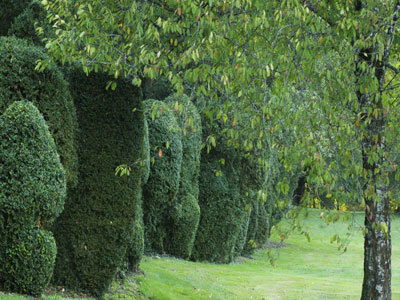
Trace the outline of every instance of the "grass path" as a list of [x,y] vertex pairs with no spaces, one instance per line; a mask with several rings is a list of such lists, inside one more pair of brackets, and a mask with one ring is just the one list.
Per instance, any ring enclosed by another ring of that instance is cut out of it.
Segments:
[[[330,238],[337,233],[344,237],[347,231],[348,223],[339,222],[327,226],[320,217],[320,211],[310,209],[308,218],[304,220],[303,230],[310,231],[311,243],[300,233],[294,233],[284,242],[288,245],[278,250],[273,250],[272,254],[278,256],[275,267],[270,264],[268,256],[268,250],[261,250],[254,254],[254,259],[239,258],[237,262],[227,265],[220,265],[190,262],[168,257],[145,257],[141,265],[146,276],[138,276],[127,277],[124,286],[114,282],[111,293],[107,295],[106,300],[116,299],[189,300],[245,300],[250,299],[265,300],[285,299],[289,300],[360,299],[363,274],[363,241],[362,232],[352,230],[353,236],[346,252],[338,252],[336,243],[330,244]],[[395,216],[392,223],[392,284],[393,300],[400,300],[400,216]],[[363,222],[363,213],[357,213],[353,222],[361,226]],[[0,293],[0,299],[13,300],[27,299],[20,296],[10,297]],[[58,300],[67,299],[60,296],[52,296],[45,299]],[[275,232],[272,239],[279,240],[279,235]],[[142,296],[138,296],[138,288],[142,292]],[[283,221],[282,229],[286,226]]]
[[[145,258],[141,266],[147,275],[137,277],[141,282],[141,290],[147,295],[159,300],[200,299],[291,299],[296,300],[303,299],[307,300],[318,299],[359,299],[361,294],[363,261],[363,238],[361,232],[355,232],[345,253],[338,251],[336,243],[330,244],[330,237],[337,233],[346,236],[348,223],[337,222],[328,226],[319,217],[320,211],[311,211],[309,216],[304,222],[304,229],[310,232],[312,242],[307,242],[305,237],[297,233],[292,234],[287,241],[288,246],[275,251],[279,257],[274,268],[269,262],[267,249],[259,251],[254,255],[254,259],[240,259],[241,262],[224,265],[204,264],[183,261],[171,258]],[[400,299],[400,217],[393,219],[392,230],[393,250],[392,257],[392,280],[393,300]],[[361,212],[355,216],[355,223],[361,225],[363,221],[363,216]],[[276,233],[272,239],[278,238]]]

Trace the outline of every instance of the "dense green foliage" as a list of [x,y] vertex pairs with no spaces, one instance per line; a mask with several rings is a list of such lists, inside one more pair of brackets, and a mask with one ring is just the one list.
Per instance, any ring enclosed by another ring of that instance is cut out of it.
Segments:
[[169,82],[167,78],[161,77],[161,78],[150,80],[152,79],[145,79],[141,86],[143,93],[144,99],[150,99],[163,100],[172,94],[173,94],[173,88],[170,82]]
[[79,125],[78,143],[79,147],[79,182],[76,188],[72,190],[64,211],[57,221],[54,234],[59,248],[54,275],[56,283],[76,289],[81,289],[99,297],[105,292],[118,269],[122,264],[133,237],[132,232],[140,199],[141,179],[141,172],[134,172],[129,176],[116,176],[115,169],[118,165],[126,163],[134,165],[140,161],[143,149],[143,119],[141,93],[129,83],[120,80],[115,91],[105,89],[110,77],[103,74],[93,74],[88,77],[79,71],[70,71],[69,78],[76,106]]
[[259,209],[261,205],[262,204],[258,201],[253,201],[251,204],[251,211],[250,215],[248,228],[246,238],[246,242],[242,250],[242,254],[249,254],[253,252],[257,247],[258,246],[256,242],[256,235],[259,229]]
[[[265,182],[265,168],[257,163],[255,156],[242,156],[240,163],[240,178],[239,182],[241,197],[245,198],[247,202],[247,212],[243,219],[241,234],[237,244],[237,250],[239,255],[242,251],[249,252],[248,250],[262,246],[267,241],[268,235],[260,235],[261,232],[269,233],[268,222],[268,216],[265,214],[259,214],[260,209],[265,206],[273,206],[270,200],[261,204],[262,200],[260,194],[268,183]],[[271,211],[276,208],[271,207]],[[255,238],[262,236],[265,238]]]
[[[239,174],[234,153],[226,149],[220,150],[214,149],[210,153],[202,152],[201,163],[201,169],[199,183],[199,204],[201,212],[199,225],[192,254],[193,259],[197,260],[224,263],[230,263],[234,257],[235,246],[241,227],[241,222],[245,212],[246,200],[240,197],[239,184]],[[223,165],[220,160],[226,160]]]
[[[132,232],[133,236],[130,246],[127,250],[127,255],[128,270],[133,271],[137,271],[139,267],[139,264],[144,252],[144,234],[143,211],[143,204],[142,189],[140,190],[141,196],[140,194],[139,200],[136,206],[133,228]],[[143,148],[141,158],[139,163],[141,167],[141,180],[142,188],[147,182],[149,177],[150,171],[150,148],[149,139],[148,124],[146,118],[144,118]],[[133,169],[136,171],[139,169],[137,167]]]
[[0,120],[0,188],[2,192],[0,198],[0,230],[1,234],[0,247],[0,282],[6,289],[34,295],[40,295],[49,283],[53,271],[56,252],[56,247],[52,234],[46,230],[63,209],[66,192],[65,174],[59,159],[54,141],[43,117],[35,106],[30,101],[17,101],[10,105],[4,113]]
[[5,248],[7,253],[1,260],[2,264],[1,269],[1,277],[0,282],[3,283],[2,288],[10,291],[37,296],[41,295],[47,287],[53,274],[54,266],[57,250],[56,244],[53,235],[49,231],[38,229],[26,229],[10,235],[6,233],[6,241],[0,242],[1,252]]
[[8,31],[9,36],[13,35],[19,38],[27,40],[37,45],[44,46],[43,37],[49,37],[54,36],[53,29],[49,23],[46,18],[46,11],[39,0],[33,0],[27,6],[14,20],[11,26]]
[[179,189],[173,209],[172,214],[173,221],[171,238],[168,244],[167,252],[175,256],[188,259],[191,254],[198,225],[200,216],[200,209],[198,203],[199,185],[198,187],[200,168],[200,157],[202,142],[202,132],[201,119],[197,109],[188,97],[184,96],[170,96],[165,100],[173,110],[181,132],[182,148],[182,163],[181,167]]
[[179,189],[182,160],[182,147],[181,134],[177,122],[173,113],[167,109],[163,109],[163,103],[159,101],[149,99],[144,102],[145,112],[149,127],[150,156],[152,163],[150,167],[150,174],[147,182],[143,188],[143,199],[145,234],[145,251],[148,253],[154,252],[163,253],[167,250],[166,245],[170,240],[171,237],[172,213]]
[[77,183],[77,159],[75,138],[77,127],[76,113],[73,101],[68,89],[68,85],[58,67],[53,65],[44,71],[39,73],[35,69],[37,60],[42,59],[48,59],[41,48],[36,47],[29,45],[26,41],[11,37],[0,37],[0,85],[0,112],[4,112],[7,107],[12,103],[19,100],[26,99],[30,101],[37,107],[44,117],[56,144],[61,162],[64,167],[66,174],[67,183],[72,186]]
[[235,256],[239,256],[246,253],[244,251],[246,244],[247,240],[247,236],[249,227],[251,214],[252,210],[251,211],[251,206],[247,206],[246,208],[246,212],[242,217],[240,230],[235,246]]
[[6,35],[15,17],[16,17],[23,11],[30,1],[31,0],[1,0],[0,3],[0,36],[5,35]]

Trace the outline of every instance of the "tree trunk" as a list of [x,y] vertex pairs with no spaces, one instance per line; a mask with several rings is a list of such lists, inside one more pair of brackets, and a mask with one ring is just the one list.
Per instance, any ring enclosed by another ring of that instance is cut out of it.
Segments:
[[[363,166],[365,177],[364,195],[365,205],[365,231],[364,254],[364,276],[361,300],[391,300],[391,247],[390,224],[390,203],[388,193],[388,183],[385,168],[385,138],[383,135],[386,124],[386,119],[382,103],[382,90],[375,98],[368,94],[358,92],[357,95],[362,114],[361,118],[363,125],[362,151],[363,159]],[[383,85],[385,73],[382,61],[374,61],[372,56],[368,56],[372,59],[368,63],[375,66],[375,76],[379,83]],[[374,49],[367,49],[359,54],[365,57],[365,53],[373,53]],[[369,108],[370,111],[376,110],[376,113],[367,113]],[[378,158],[372,161],[373,154]]]
[[[389,202],[389,198],[384,196],[378,204],[371,201],[366,205],[370,210],[366,210],[365,221],[365,228],[369,231],[365,234],[364,251],[364,276],[361,300],[391,300],[391,248],[390,225]],[[382,223],[387,224],[388,228],[387,233],[373,225]]]
[[[361,50],[359,54],[359,61],[366,61],[370,67],[374,67],[374,75],[379,83],[379,89],[375,96],[359,91],[357,96],[361,112],[361,119],[363,124],[362,131],[362,146],[363,166],[365,177],[364,193],[365,209],[364,275],[361,300],[391,300],[391,254],[390,209],[388,178],[388,173],[385,168],[386,158],[386,140],[384,134],[386,123],[386,112],[383,106],[382,97],[384,85],[385,71],[385,67],[388,61],[390,48],[386,48],[380,60],[374,53],[378,53],[378,47],[368,48]],[[357,63],[356,68],[356,74],[360,79],[363,73]]]

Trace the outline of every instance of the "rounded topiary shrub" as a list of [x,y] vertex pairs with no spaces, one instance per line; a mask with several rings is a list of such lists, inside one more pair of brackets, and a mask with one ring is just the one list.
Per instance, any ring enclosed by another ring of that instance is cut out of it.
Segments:
[[45,230],[35,229],[23,230],[15,234],[7,234],[6,254],[4,255],[2,267],[5,271],[3,284],[5,289],[10,291],[37,296],[41,295],[45,290],[49,283],[52,277],[57,250],[55,241],[51,232]]
[[188,97],[184,96],[171,96],[165,99],[174,113],[181,131],[182,145],[182,163],[180,175],[179,191],[174,204],[172,215],[172,233],[167,245],[167,252],[175,256],[187,259],[191,254],[198,225],[200,216],[200,208],[198,204],[200,163],[200,157],[202,142],[202,134],[201,119],[197,109]]
[[14,102],[24,99],[31,101],[39,110],[46,121],[50,131],[54,139],[61,162],[64,167],[66,174],[66,179],[69,186],[73,186],[77,181],[77,158],[75,136],[77,128],[76,112],[72,98],[69,92],[68,85],[59,69],[54,65],[40,73],[35,70],[37,60],[48,60],[43,49],[30,45],[26,41],[18,39],[14,37],[0,37],[0,113],[4,112],[7,107]]
[[150,253],[154,252],[159,253],[163,253],[167,250],[165,246],[171,235],[172,225],[171,212],[175,203],[179,188],[182,159],[182,149],[181,134],[176,120],[173,113],[162,107],[166,104],[156,100],[146,100],[144,103],[146,117],[149,127],[150,157],[152,162],[150,168],[150,174],[147,182],[143,188],[143,201],[145,233],[145,252]]
[[0,0],[0,35],[6,35],[9,29],[13,22],[14,18],[18,16],[28,5],[31,0]]
[[61,212],[63,208],[66,191],[65,174],[57,153],[55,144],[43,117],[35,106],[29,101],[18,101],[11,104],[0,119],[0,188],[2,192],[0,196],[0,231],[1,235],[0,248],[0,281],[6,289],[28,294],[37,295],[41,294],[49,282],[53,271],[56,249],[52,234],[46,230]]
[[[84,290],[97,297],[101,297],[108,287],[126,257],[126,251],[133,238],[132,232],[141,194],[141,171],[135,168],[141,159],[143,144],[144,127],[141,92],[129,82],[118,80],[116,90],[106,90],[107,81],[114,79],[106,74],[96,73],[87,76],[81,71],[71,70],[68,76],[77,111],[79,127],[78,141],[79,171],[79,183],[71,192],[64,211],[56,221],[54,233],[58,248],[58,252],[54,274],[55,284],[64,285],[71,288]],[[123,164],[128,164],[134,167],[129,176],[115,175],[116,167]]]

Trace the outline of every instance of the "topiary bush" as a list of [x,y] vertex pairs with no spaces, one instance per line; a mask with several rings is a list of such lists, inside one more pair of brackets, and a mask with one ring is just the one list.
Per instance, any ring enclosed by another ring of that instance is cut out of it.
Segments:
[[[237,254],[240,255],[245,253],[244,249],[248,250],[250,245],[250,249],[256,246],[251,242],[255,240],[255,236],[250,233],[250,239],[247,239],[247,234],[249,230],[250,218],[255,215],[252,214],[255,203],[261,200],[258,196],[258,192],[263,189],[265,177],[264,167],[257,162],[256,155],[260,155],[260,153],[254,153],[255,151],[251,155],[242,153],[240,161],[240,169],[239,167],[240,175],[239,184],[241,197],[246,198],[246,212],[243,218],[242,229],[236,246]],[[256,210],[258,213],[259,209],[257,206]],[[250,225],[254,227],[254,223]],[[246,241],[248,245],[246,247]]]
[[[141,194],[135,210],[135,215],[133,227],[132,232],[132,241],[130,245],[127,250],[127,258],[128,270],[136,272],[139,270],[139,263],[143,255],[144,251],[144,234],[143,211],[142,190],[140,190]],[[141,156],[140,167],[141,165],[142,187],[146,184],[148,180],[150,172],[150,149],[148,128],[148,124],[146,118],[144,118],[143,148],[143,151]]]
[[4,112],[9,105],[16,101],[26,99],[30,101],[39,109],[45,120],[54,139],[61,162],[64,167],[68,186],[74,186],[77,182],[78,161],[77,157],[75,137],[77,128],[77,122],[74,104],[70,94],[68,85],[59,69],[54,65],[49,66],[49,68],[40,73],[35,70],[37,60],[49,60],[43,49],[28,44],[27,41],[21,40],[14,37],[0,37],[0,113]]
[[247,208],[246,206],[246,212],[243,216],[241,221],[241,225],[240,230],[235,246],[235,256],[239,256],[245,253],[244,250],[247,239],[247,235],[249,226],[251,213],[251,209],[249,205]]
[[27,6],[31,0],[0,0],[0,35],[2,36],[6,35],[15,17],[17,17]]
[[116,90],[106,90],[106,83],[114,78],[100,73],[91,74],[88,78],[82,71],[70,70],[68,76],[75,101],[79,123],[78,145],[79,167],[79,184],[71,190],[69,202],[65,206],[65,210],[57,220],[55,225],[54,234],[59,249],[54,273],[55,283],[75,289],[80,289],[100,298],[104,293],[126,257],[126,250],[132,242],[132,232],[141,194],[141,171],[132,173],[128,176],[116,176],[115,171],[117,166],[127,163],[135,166],[140,161],[143,149],[143,117],[141,91],[129,83],[119,79]]
[[[13,35],[19,38],[21,38],[29,41],[36,45],[43,46],[46,44],[42,41],[44,37],[51,37],[54,35],[54,31],[52,27],[46,18],[47,13],[45,9],[39,0],[32,0],[26,7],[18,16],[16,16],[8,31],[9,36]],[[40,35],[37,28],[41,28],[42,33]]]
[[150,157],[152,161],[149,178],[143,189],[143,200],[145,235],[145,253],[163,253],[167,250],[165,246],[171,235],[172,226],[171,213],[174,206],[179,189],[180,178],[182,159],[182,149],[181,134],[176,120],[173,113],[168,110],[163,108],[163,103],[152,99],[144,101],[145,113],[149,128]]
[[40,295],[48,284],[52,275],[56,253],[56,247],[52,234],[47,230],[63,209],[66,192],[65,174],[56,150],[56,146],[43,117],[35,106],[30,101],[18,101],[11,104],[0,119],[0,216],[0,281],[4,288],[17,292],[35,295]]
[[[232,261],[235,255],[235,246],[240,230],[246,202],[240,195],[238,178],[240,174],[235,163],[235,154],[228,151],[220,151],[213,149],[207,155],[206,151],[202,151],[201,164],[201,169],[199,183],[200,190],[199,195],[199,204],[201,212],[200,220],[192,254],[194,260],[215,262],[220,263],[228,263]],[[226,160],[223,165],[220,160]]]
[[242,254],[250,254],[257,248],[256,239],[256,234],[258,230],[259,223],[258,219],[259,213],[259,208],[262,204],[258,201],[253,201],[251,204],[251,211],[250,215],[248,228],[246,236],[246,241],[244,246],[242,250]]
[[200,208],[198,204],[200,163],[200,157],[202,142],[202,134],[201,119],[197,109],[188,97],[184,96],[171,96],[165,99],[174,112],[179,127],[182,132],[182,163],[180,175],[179,191],[172,211],[172,228],[171,237],[168,241],[167,246],[167,252],[172,255],[186,259],[190,257],[192,250],[200,216]]
[[258,211],[257,219],[258,223],[258,229],[255,234],[254,240],[256,245],[256,247],[260,248],[261,247],[266,243],[269,237],[271,224],[270,216],[268,214],[266,205],[264,205],[260,203]]
[[4,246],[6,253],[3,258],[2,265],[4,275],[3,280],[3,287],[7,290],[19,293],[39,296],[44,292],[52,277],[57,250],[56,244],[53,236],[51,232],[45,230],[35,229],[26,229],[13,234],[6,234],[7,237]]

